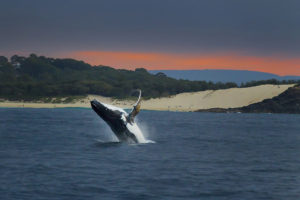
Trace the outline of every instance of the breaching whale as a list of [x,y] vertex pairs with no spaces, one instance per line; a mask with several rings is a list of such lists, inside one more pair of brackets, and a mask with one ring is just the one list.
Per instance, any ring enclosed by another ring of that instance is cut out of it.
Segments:
[[95,99],[90,102],[92,108],[110,127],[120,142],[135,143],[141,143],[145,142],[145,139],[142,133],[137,125],[134,120],[136,115],[139,113],[141,105],[141,90],[137,90],[139,91],[139,96],[137,101],[133,106],[133,108],[129,114],[124,110],[120,108],[100,102],[96,100]]

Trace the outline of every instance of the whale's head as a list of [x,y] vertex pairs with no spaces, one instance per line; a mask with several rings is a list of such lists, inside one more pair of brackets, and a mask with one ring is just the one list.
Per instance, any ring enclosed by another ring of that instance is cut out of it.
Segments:
[[105,122],[110,123],[121,120],[124,121],[124,118],[126,121],[126,117],[127,113],[123,110],[119,108],[108,105],[100,102],[96,100],[92,100],[90,103],[92,108]]

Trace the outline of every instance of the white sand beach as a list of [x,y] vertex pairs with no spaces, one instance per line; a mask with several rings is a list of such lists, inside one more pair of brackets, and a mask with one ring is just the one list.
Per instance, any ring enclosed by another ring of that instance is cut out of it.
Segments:
[[[220,108],[232,108],[245,106],[262,101],[265,99],[269,99],[279,95],[290,87],[295,86],[292,84],[287,85],[264,85],[246,88],[235,88],[219,90],[210,90],[197,92],[183,93],[168,97],[160,98],[155,98],[142,101],[142,109],[147,110],[158,110],[181,111],[194,111],[199,109]],[[117,100],[106,97],[94,95],[88,95],[88,96],[73,103],[67,103],[65,104],[61,103],[57,104],[49,103],[17,102],[7,101],[0,102],[0,107],[19,107],[42,108],[52,108],[75,107],[81,107],[90,108],[90,100],[96,99],[102,102],[124,108],[132,108],[132,105],[136,102],[127,100]]]

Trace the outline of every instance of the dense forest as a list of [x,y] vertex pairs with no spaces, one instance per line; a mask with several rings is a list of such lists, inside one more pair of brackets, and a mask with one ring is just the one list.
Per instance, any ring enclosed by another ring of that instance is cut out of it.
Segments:
[[[222,89],[238,87],[237,83],[217,83],[202,81],[177,80],[169,77],[162,73],[158,73],[154,75],[149,73],[144,68],[139,68],[134,71],[120,69],[116,69],[106,66],[92,66],[82,61],[78,61],[73,59],[56,59],[32,54],[27,57],[15,55],[9,59],[0,55],[0,98],[12,100],[32,100],[44,97],[71,96],[94,94],[112,97],[121,98],[128,97],[134,89],[138,88],[142,89],[144,98],[167,96],[185,92],[201,91],[211,89]],[[242,84],[240,87],[247,87],[269,83],[276,84],[295,83],[295,81],[287,81],[279,82],[276,80],[269,80],[265,81],[259,81]]]

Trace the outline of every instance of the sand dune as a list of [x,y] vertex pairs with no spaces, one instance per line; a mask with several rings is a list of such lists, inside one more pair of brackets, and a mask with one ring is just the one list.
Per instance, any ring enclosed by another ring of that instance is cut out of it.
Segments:
[[272,97],[277,96],[293,85],[263,85],[259,86],[246,88],[235,88],[220,90],[210,90],[198,92],[190,93],[183,93],[173,96],[169,98],[151,99],[143,102],[143,109],[157,110],[188,111],[192,111],[200,109],[217,108],[232,108],[244,106],[262,101],[265,99],[274,98]]
[[[277,96],[289,88],[293,86],[293,84],[288,85],[264,85],[246,88],[235,88],[220,90],[211,90],[189,93],[183,93],[169,97],[161,98],[156,98],[142,101],[142,109],[149,110],[159,110],[182,111],[194,111],[199,109],[220,108],[232,108],[246,106],[250,104],[255,103]],[[0,103],[0,107],[20,107],[43,108],[51,108],[74,107],[90,107],[90,100],[94,99],[123,108],[131,108],[135,102],[126,100],[116,100],[111,98],[93,95],[88,95],[88,97],[80,100],[74,103],[63,104],[41,103],[33,103],[13,102],[5,101]]]

